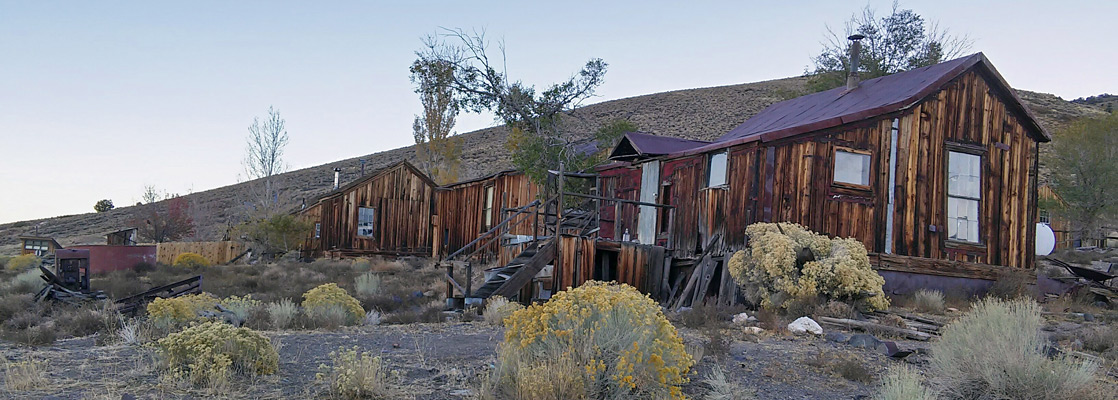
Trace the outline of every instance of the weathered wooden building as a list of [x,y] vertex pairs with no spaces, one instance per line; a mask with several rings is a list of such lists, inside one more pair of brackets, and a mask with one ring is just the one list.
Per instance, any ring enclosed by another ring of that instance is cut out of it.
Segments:
[[[437,189],[436,212],[434,227],[437,246],[434,256],[440,258],[459,251],[483,234],[491,230],[518,210],[540,199],[540,188],[524,174],[511,170],[507,170],[483,177],[451,184]],[[507,262],[514,254],[509,254],[515,250],[500,251],[503,242],[517,242],[520,236],[531,236],[540,224],[524,220],[523,215],[501,234],[513,236],[500,238],[484,246],[480,251],[485,258]]]
[[[853,237],[865,244],[876,267],[899,292],[915,285],[974,291],[986,284],[928,277],[994,279],[1007,268],[1031,268],[1034,260],[1037,148],[1050,138],[985,56],[979,54],[776,103],[713,142],[664,156],[615,163],[601,168],[603,188],[618,197],[650,199],[673,207],[674,212],[646,212],[641,208],[617,216],[615,221],[643,243],[649,228],[655,225],[655,243],[663,244],[674,258],[693,258],[703,251],[721,257],[745,246],[744,227],[755,222],[794,222],[830,236]],[[703,248],[715,237],[714,249]]]
[[318,257],[329,254],[343,256],[376,255],[430,255],[433,247],[432,228],[435,200],[435,183],[410,163],[402,161],[360,178],[353,182],[308,202],[308,206],[296,213],[314,224],[313,231],[304,243],[303,250],[305,257]]
[[39,256],[52,256],[56,250],[64,248],[56,240],[51,237],[37,236],[19,236],[18,238],[20,241],[21,255],[32,254]]

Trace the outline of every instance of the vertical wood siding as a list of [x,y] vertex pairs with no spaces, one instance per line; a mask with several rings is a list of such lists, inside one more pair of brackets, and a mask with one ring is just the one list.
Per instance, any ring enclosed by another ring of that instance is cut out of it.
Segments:
[[[494,226],[511,214],[503,210],[520,208],[539,198],[540,191],[538,186],[531,182],[526,175],[510,172],[502,172],[486,178],[448,186],[438,190],[437,209],[440,242],[438,252],[439,258],[448,255],[468,244],[486,231],[486,226]],[[514,258],[519,251],[519,247],[504,249],[495,241],[487,250],[489,256],[499,261]],[[494,203],[491,221],[487,225],[484,221],[485,187],[494,187]],[[513,228],[509,233],[521,235],[531,235],[535,227],[529,220]]]

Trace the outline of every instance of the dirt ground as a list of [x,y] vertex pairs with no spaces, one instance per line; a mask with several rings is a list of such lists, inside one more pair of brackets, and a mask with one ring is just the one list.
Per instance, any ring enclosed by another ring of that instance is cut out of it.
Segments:
[[[277,374],[258,378],[238,378],[225,390],[192,389],[160,380],[157,361],[150,350],[137,346],[95,346],[93,337],[66,340],[38,349],[0,342],[3,357],[13,361],[31,358],[47,361],[50,385],[33,391],[12,392],[0,387],[0,398],[118,399],[127,394],[141,399],[234,398],[258,399],[311,398],[324,396],[325,386],[314,378],[320,364],[329,364],[329,353],[341,347],[353,347],[380,354],[398,374],[399,398],[416,399],[454,399],[473,398],[479,381],[496,363],[495,350],[503,335],[502,330],[482,322],[449,322],[445,323],[376,326],[330,331],[266,332],[268,336],[279,343],[280,367]],[[720,365],[726,372],[729,381],[745,390],[752,388],[760,399],[858,399],[870,396],[877,384],[876,380],[861,382],[849,380],[819,365],[819,359],[851,354],[876,377],[893,361],[874,353],[827,341],[819,337],[763,337],[739,337],[731,341],[728,354],[720,360],[708,353],[692,371],[691,382],[683,390],[691,398],[704,398],[708,388],[701,381],[713,367]],[[683,327],[681,332],[686,342],[699,343],[706,339],[697,332]],[[728,336],[740,336],[728,331]]]

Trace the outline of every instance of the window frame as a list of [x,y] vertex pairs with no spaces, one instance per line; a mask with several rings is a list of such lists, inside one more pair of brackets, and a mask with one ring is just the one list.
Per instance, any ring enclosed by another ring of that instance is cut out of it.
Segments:
[[[373,239],[377,238],[376,231],[377,231],[376,227],[377,217],[376,219],[377,209],[374,207],[359,206],[357,209],[357,214],[356,235],[358,238]],[[371,214],[370,220],[367,227],[371,230],[369,235],[365,235],[361,233],[362,228],[364,224],[361,215],[363,210],[370,210]]]
[[496,198],[495,185],[483,185],[482,196],[482,216],[481,232],[486,232],[493,228],[495,224],[493,220],[494,211],[496,204]]
[[[983,210],[985,200],[983,196],[983,184],[986,177],[986,149],[976,146],[969,146],[965,144],[950,142],[946,142],[943,158],[944,190],[943,216],[944,220],[943,232],[945,244],[950,247],[986,248],[984,230],[988,228],[983,220],[984,215]],[[950,165],[951,153],[958,153],[978,157],[979,174],[978,179],[978,198],[959,195],[951,195],[950,184],[951,173]],[[951,229],[948,219],[950,202],[952,198],[968,200],[977,202],[977,215],[978,231],[976,241],[951,238]]]
[[[831,165],[831,187],[849,190],[863,194],[873,191],[874,171],[874,159],[872,150],[854,148],[845,146],[834,146],[832,150]],[[838,160],[837,153],[840,151],[853,154],[863,155],[869,157],[868,168],[866,172],[867,184],[863,185],[854,183],[837,181],[834,176],[838,166],[837,164]]]
[[[723,188],[729,186],[729,168],[730,154],[728,149],[725,150],[708,153],[706,159],[706,176],[704,188]],[[713,162],[715,157],[720,155],[725,157],[722,179],[722,183],[715,185],[711,184],[711,180],[713,171]]]
[[314,238],[318,240],[321,236],[321,222],[315,222],[314,233]]

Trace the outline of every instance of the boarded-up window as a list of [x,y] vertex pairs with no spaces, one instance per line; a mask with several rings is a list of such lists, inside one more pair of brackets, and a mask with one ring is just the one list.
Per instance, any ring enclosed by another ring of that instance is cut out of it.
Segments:
[[360,207],[358,210],[358,215],[357,236],[370,238],[374,237],[375,227],[375,208]]
[[708,183],[707,187],[721,186],[726,184],[727,168],[727,158],[728,154],[725,152],[710,154],[708,169]]
[[834,168],[833,181],[836,183],[870,187],[870,168],[871,158],[870,154],[841,149],[836,149],[834,155]]
[[980,243],[979,224],[979,203],[981,199],[981,156],[960,152],[950,151],[948,159],[948,182],[947,227],[949,239],[976,243]]
[[483,222],[482,224],[484,232],[490,230],[494,224],[493,219],[493,214],[495,191],[493,186],[486,186],[484,190],[485,200],[484,198],[483,217]]

